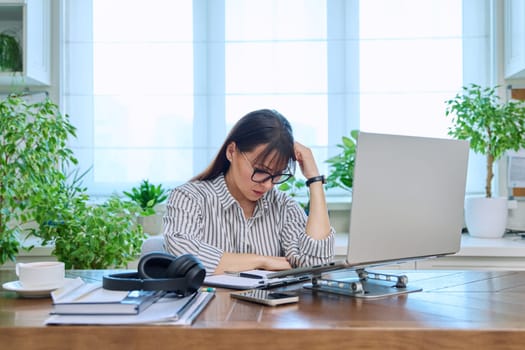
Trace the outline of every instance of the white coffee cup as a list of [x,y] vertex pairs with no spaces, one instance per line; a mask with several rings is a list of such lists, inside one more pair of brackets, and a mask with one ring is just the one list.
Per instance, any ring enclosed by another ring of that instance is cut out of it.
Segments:
[[31,289],[57,288],[63,286],[65,275],[65,267],[63,262],[34,262],[30,263],[16,263],[16,273],[19,279],[20,285],[24,288]]

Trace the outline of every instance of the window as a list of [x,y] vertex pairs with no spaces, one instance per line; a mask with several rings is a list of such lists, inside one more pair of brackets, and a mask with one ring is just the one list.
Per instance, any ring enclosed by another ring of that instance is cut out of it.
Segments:
[[[144,179],[171,187],[186,181],[204,168],[215,154],[230,127],[243,115],[257,108],[274,108],[283,113],[292,123],[296,139],[312,147],[323,173],[328,172],[324,160],[338,150],[336,144],[353,129],[380,132],[427,136],[446,137],[447,124],[444,101],[452,97],[466,83],[489,84],[489,68],[488,1],[426,0],[209,0],[152,0],[147,2],[132,0],[78,0],[65,2],[64,67],[64,104],[79,132],[73,146],[82,168],[93,167],[85,181],[91,193],[103,195],[128,189]],[[483,177],[471,171],[468,184],[469,192],[483,192]],[[474,170],[477,162],[474,156],[471,166]]]

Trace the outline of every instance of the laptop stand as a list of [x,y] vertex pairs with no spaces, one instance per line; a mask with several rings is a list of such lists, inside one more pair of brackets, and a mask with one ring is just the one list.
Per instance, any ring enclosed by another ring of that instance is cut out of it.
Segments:
[[347,270],[357,273],[357,279],[355,276],[346,278],[328,279],[315,276],[312,278],[312,282],[304,285],[305,288],[318,291],[334,293],[360,298],[372,299],[405,294],[407,293],[423,291],[420,287],[407,287],[408,279],[406,275],[399,275],[374,272],[369,272],[364,269],[358,269],[356,270]]

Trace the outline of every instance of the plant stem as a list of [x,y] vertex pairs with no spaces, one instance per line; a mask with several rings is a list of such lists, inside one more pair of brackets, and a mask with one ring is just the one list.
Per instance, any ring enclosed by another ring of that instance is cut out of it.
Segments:
[[486,172],[486,182],[485,189],[487,199],[492,197],[491,184],[492,180],[494,176],[493,171],[494,156],[489,152],[487,153]]

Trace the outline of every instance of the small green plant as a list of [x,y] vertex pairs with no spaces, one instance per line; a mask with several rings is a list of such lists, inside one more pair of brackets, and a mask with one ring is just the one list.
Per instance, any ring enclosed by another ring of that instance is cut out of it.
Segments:
[[22,52],[18,40],[14,36],[9,34],[6,32],[2,32],[0,35],[0,71],[18,72],[22,71]]
[[342,136],[342,143],[336,146],[342,149],[340,153],[326,160],[329,165],[330,173],[326,180],[326,189],[331,188],[338,187],[348,191],[352,191],[353,181],[353,176],[355,161],[355,156],[359,131],[360,130],[351,130],[350,137],[346,136]]
[[449,135],[455,138],[469,141],[470,147],[474,152],[486,156],[486,171],[485,194],[487,198],[492,198],[492,189],[491,185],[494,174],[494,162],[501,158],[507,151],[519,149],[525,147],[525,106],[524,102],[510,101],[502,104],[496,90],[499,86],[483,88],[475,84],[471,84],[462,88],[462,92],[457,94],[453,99],[447,101],[446,116],[452,116],[452,125],[449,129]]
[[161,184],[157,185],[152,184],[146,179],[140,183],[139,187],[132,187],[131,192],[123,191],[124,195],[131,199],[134,202],[138,204],[142,209],[142,215],[147,216],[155,214],[155,205],[163,203],[167,199],[168,195],[168,191],[163,188]]

